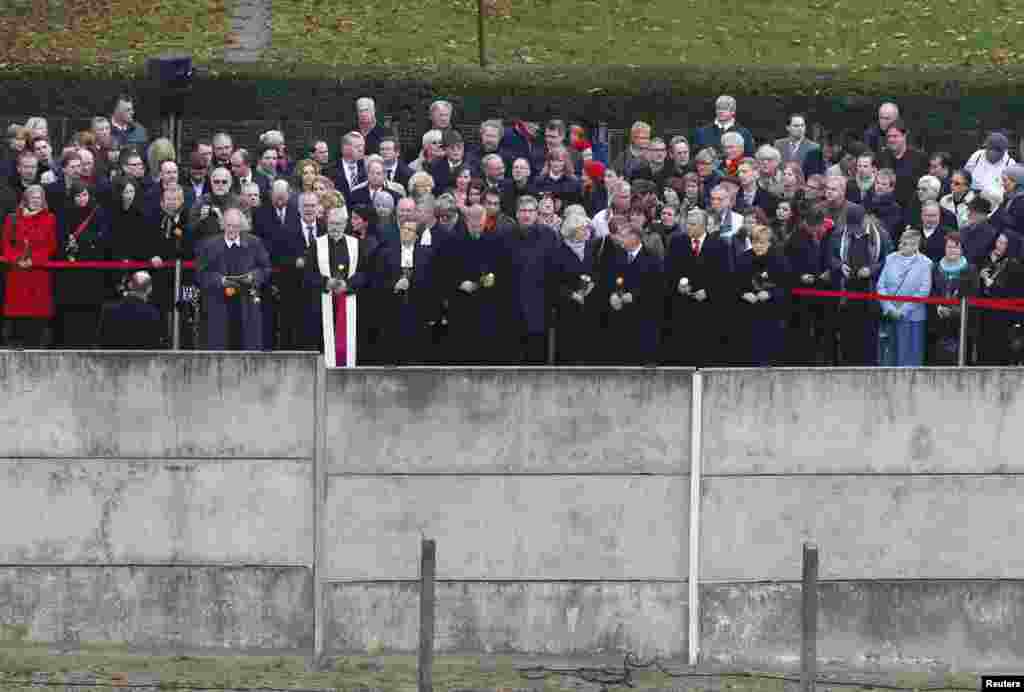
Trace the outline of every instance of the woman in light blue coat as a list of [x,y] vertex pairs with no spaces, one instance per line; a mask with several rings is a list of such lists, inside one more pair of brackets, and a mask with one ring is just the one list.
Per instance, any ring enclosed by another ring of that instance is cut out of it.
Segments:
[[[922,303],[881,301],[880,364],[884,366],[911,367],[922,367],[926,348],[926,327],[927,307]],[[921,241],[921,232],[909,229],[901,235],[899,251],[889,254],[877,284],[877,292],[883,295],[928,297],[931,291],[932,262],[919,252]]]

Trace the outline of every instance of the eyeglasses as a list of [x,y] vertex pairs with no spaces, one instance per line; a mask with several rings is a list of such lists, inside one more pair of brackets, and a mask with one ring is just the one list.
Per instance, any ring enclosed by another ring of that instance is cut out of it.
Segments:
[[534,212],[538,211],[538,207],[521,207],[518,211],[525,212]]
[[227,180],[223,180],[217,179],[219,180],[211,180],[212,184],[217,185],[226,185],[230,182]]

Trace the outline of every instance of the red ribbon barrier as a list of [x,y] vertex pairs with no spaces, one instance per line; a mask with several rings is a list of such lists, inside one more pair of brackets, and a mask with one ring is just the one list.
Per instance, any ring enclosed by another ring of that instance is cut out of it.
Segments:
[[[857,292],[800,288],[795,288],[790,290],[794,296],[814,297],[845,298],[852,300],[873,300],[891,302],[899,302],[920,303],[936,305],[957,306],[961,303],[959,299],[949,298],[886,295],[869,292]],[[969,297],[968,306],[1018,312],[1024,312],[1024,299],[998,299]]]

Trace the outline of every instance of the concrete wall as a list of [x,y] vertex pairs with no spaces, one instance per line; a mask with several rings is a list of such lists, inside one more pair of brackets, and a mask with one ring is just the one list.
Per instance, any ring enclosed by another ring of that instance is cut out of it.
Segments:
[[307,649],[313,639],[313,469],[317,364],[311,356],[276,354],[107,354],[60,352],[0,352],[0,388],[7,394],[0,402],[0,603],[3,623],[29,626],[28,638],[40,641],[98,641],[145,647]]
[[[437,650],[565,654],[632,652],[680,657],[687,651],[692,371],[678,369],[362,369],[325,372],[312,354],[0,353],[0,615],[0,622],[44,642],[109,642],[150,649],[271,650],[353,652],[378,639],[388,651],[413,652],[417,642],[419,546],[423,536],[437,539]],[[820,654],[824,663],[908,668],[934,663],[982,669],[1024,666],[1024,641],[1016,633],[1024,611],[1024,558],[1017,548],[1024,483],[1022,370],[878,370],[709,370],[702,373],[699,631],[702,660],[747,665],[790,665],[799,659],[800,544],[815,541],[821,550]]]
[[363,648],[372,635],[396,651],[415,651],[420,540],[423,535],[437,539],[438,649],[558,653],[633,650],[676,656],[686,651],[691,372],[686,370],[469,370],[331,371],[328,376],[327,403],[328,480],[324,519],[326,649],[340,651]]
[[1013,633],[1024,610],[1024,562],[1017,538],[1024,525],[1018,502],[1024,490],[1021,456],[1024,370],[949,369],[705,371],[703,399],[703,471],[701,519],[702,648],[710,661],[788,663],[799,654],[801,543],[818,543],[822,581],[819,655],[829,660],[856,665],[919,665],[931,661],[994,667],[1024,660],[1024,642]]

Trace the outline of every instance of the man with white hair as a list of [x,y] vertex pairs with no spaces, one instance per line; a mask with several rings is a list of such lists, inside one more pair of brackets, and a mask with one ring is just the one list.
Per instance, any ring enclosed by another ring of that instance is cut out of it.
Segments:
[[223,239],[204,243],[198,257],[199,277],[205,320],[205,348],[209,350],[263,350],[262,312],[262,292],[271,275],[270,259],[262,242],[251,234],[242,234],[243,219],[240,211],[233,207],[223,212]]
[[313,288],[318,296],[319,328],[325,361],[328,367],[353,367],[357,364],[358,322],[358,308],[357,293],[369,287],[372,268],[362,243],[357,237],[344,233],[348,223],[348,210],[344,207],[335,207],[328,212],[326,234],[317,238],[310,248],[306,258],[306,286]]
[[735,132],[741,135],[744,141],[744,155],[753,157],[755,153],[754,138],[748,129],[739,125],[735,120],[737,106],[736,99],[731,96],[722,95],[715,101],[716,118],[713,122],[696,130],[693,140],[693,148],[698,151],[706,147],[713,147],[721,153],[722,149],[721,136],[728,132]]
[[363,136],[365,143],[365,151],[366,155],[379,153],[380,144],[384,138],[393,135],[377,122],[375,102],[372,97],[361,97],[356,100],[356,105],[358,128],[359,133]]
[[429,113],[433,129],[441,131],[442,135],[452,128],[453,105],[447,100],[438,99],[432,102],[430,106]]
[[104,306],[100,318],[97,341],[99,348],[115,350],[127,350],[158,349],[166,347],[166,331],[158,309],[148,302],[154,287],[149,272],[139,271],[132,274],[127,281],[126,290],[122,299]]
[[[923,205],[928,202],[938,202],[941,194],[941,182],[937,177],[930,175],[924,175],[919,178],[917,185],[917,199],[905,215],[905,221],[908,226],[917,229],[921,229],[922,213]],[[953,213],[940,207],[940,226],[957,229],[957,219]]]

